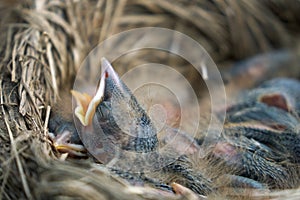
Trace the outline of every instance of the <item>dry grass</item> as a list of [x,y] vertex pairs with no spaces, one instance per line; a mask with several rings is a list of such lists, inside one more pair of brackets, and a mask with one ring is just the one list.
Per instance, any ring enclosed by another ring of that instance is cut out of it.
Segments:
[[[298,40],[300,1],[274,1],[270,0],[258,1],[253,0],[229,1],[179,0],[175,3],[171,0],[154,0],[150,1],[128,0],[99,0],[67,1],[28,0],[18,2],[4,1],[0,4],[1,18],[0,55],[1,59],[0,68],[0,120],[0,199],[49,199],[67,197],[71,198],[76,197],[86,199],[160,199],[160,195],[140,189],[135,190],[111,175],[103,168],[96,167],[88,161],[60,161],[64,158],[54,152],[47,135],[47,126],[50,108],[59,96],[59,88],[68,84],[73,78],[83,59],[92,47],[115,33],[137,27],[148,26],[158,26],[178,30],[192,37],[202,44],[214,59],[219,63],[242,59],[261,52],[265,52],[275,48],[290,47]],[[269,197],[275,199],[298,199],[300,195],[298,190],[292,191],[273,192]],[[266,199],[265,195],[257,194],[257,199]]]

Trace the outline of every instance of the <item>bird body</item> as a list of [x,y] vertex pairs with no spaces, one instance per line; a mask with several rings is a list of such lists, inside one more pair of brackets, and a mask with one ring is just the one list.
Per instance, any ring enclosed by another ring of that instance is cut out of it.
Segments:
[[[75,110],[76,119],[79,124],[79,133],[81,141],[90,154],[94,156],[100,163],[107,164],[112,172],[134,184],[144,184],[167,191],[172,192],[172,182],[176,182],[200,195],[207,195],[222,191],[223,188],[258,189],[262,190],[294,188],[299,186],[300,169],[299,165],[300,159],[299,110],[300,82],[290,79],[275,79],[266,82],[257,88],[246,92],[239,96],[239,100],[226,108],[227,113],[223,131],[220,137],[214,138],[208,145],[202,146],[199,138],[192,138],[187,134],[174,128],[169,127],[165,129],[165,133],[158,137],[158,132],[151,119],[140,105],[132,93],[117,75],[108,61],[104,59],[102,63],[102,75],[95,96],[91,97],[77,92],[72,92],[77,102],[78,106]],[[175,143],[168,144],[175,135],[180,135]],[[203,156],[199,156],[203,150],[207,153]],[[161,148],[165,144],[168,148]],[[188,148],[182,149],[182,145]]]

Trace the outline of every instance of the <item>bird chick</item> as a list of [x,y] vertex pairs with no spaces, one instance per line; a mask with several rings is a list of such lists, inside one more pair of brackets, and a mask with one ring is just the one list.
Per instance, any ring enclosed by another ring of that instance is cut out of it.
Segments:
[[[168,127],[162,135],[158,133],[150,118],[127,87],[120,79],[107,60],[102,60],[102,75],[95,96],[91,97],[77,92],[72,92],[77,101],[78,106],[75,111],[81,141],[77,141],[78,137],[74,137],[70,141],[82,142],[85,148],[101,163],[108,164],[112,159],[116,165],[109,168],[112,172],[134,184],[147,184],[162,189],[172,191],[171,183],[176,182],[190,189],[197,194],[206,195],[219,191],[224,187],[239,188],[268,189],[280,189],[297,187],[299,183],[299,133],[298,128],[299,107],[298,103],[299,95],[299,82],[291,79],[277,79],[264,83],[256,89],[248,91],[240,96],[238,101],[227,108],[227,114],[223,132],[221,136],[212,141],[209,146],[202,147],[201,140],[197,138],[192,138],[187,134],[174,128]],[[175,144],[162,151],[161,147],[167,144],[175,135],[179,136]],[[208,154],[199,157],[202,148],[209,148],[204,150]],[[60,126],[54,120],[48,128]],[[187,149],[182,149],[180,145],[187,145]],[[145,170],[148,166],[153,166],[150,171]],[[76,132],[74,128],[70,132]],[[168,162],[160,162],[165,159]],[[73,124],[68,124],[69,128]]]
[[[264,83],[257,88],[246,92],[240,95],[239,102],[230,106],[227,111],[227,115],[222,136],[227,143],[228,141],[234,155],[234,159],[230,158],[226,163],[230,166],[240,169],[235,175],[239,175],[265,184],[271,189],[277,189],[294,188],[299,186],[299,163],[300,153],[299,116],[299,108],[298,104],[300,83],[295,80],[278,78]],[[220,153],[219,157],[224,156],[228,153]]]

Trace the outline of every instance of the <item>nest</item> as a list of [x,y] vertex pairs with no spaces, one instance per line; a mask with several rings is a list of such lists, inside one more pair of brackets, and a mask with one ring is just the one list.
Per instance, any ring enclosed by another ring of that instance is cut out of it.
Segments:
[[[298,41],[300,2],[296,1],[270,0],[257,1],[253,0],[229,1],[179,0],[175,2],[171,0],[154,0],[150,1],[128,0],[89,0],[85,1],[59,0],[50,1],[44,0],[29,0],[25,1],[3,1],[0,5],[1,14],[0,69],[0,177],[0,199],[51,199],[63,197],[89,199],[161,199],[159,195],[141,188],[137,191],[118,178],[109,174],[105,167],[100,167],[87,160],[66,160],[54,150],[48,136],[48,123],[51,106],[58,100],[60,88],[71,83],[81,63],[90,50],[100,42],[116,33],[138,27],[150,26],[170,28],[185,33],[203,45],[217,63],[224,63],[239,60],[260,53],[280,48],[291,47]],[[295,198],[300,196],[300,192],[296,189],[268,194],[268,197]],[[257,198],[265,198],[264,194],[257,194]]]

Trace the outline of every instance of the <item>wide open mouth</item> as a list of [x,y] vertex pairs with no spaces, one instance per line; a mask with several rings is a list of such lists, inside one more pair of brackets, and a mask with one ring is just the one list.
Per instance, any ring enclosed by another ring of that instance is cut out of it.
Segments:
[[91,125],[93,117],[94,117],[96,110],[97,106],[103,101],[104,97],[105,86],[105,82],[108,77],[110,77],[115,83],[120,85],[120,80],[118,76],[107,59],[103,58],[101,60],[101,77],[99,82],[94,96],[90,96],[89,94],[85,93],[83,93],[73,90],[71,92],[74,97],[76,101],[77,105],[75,109],[75,115],[80,121],[82,125],[86,126]]

